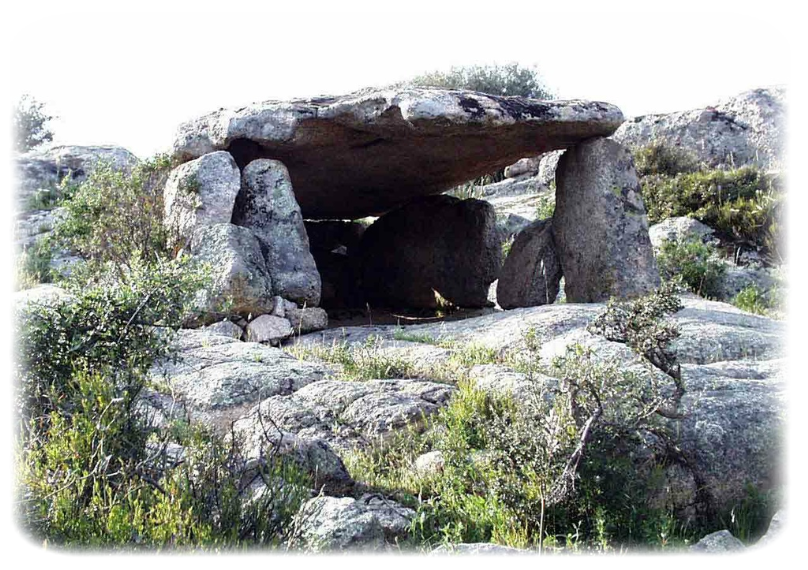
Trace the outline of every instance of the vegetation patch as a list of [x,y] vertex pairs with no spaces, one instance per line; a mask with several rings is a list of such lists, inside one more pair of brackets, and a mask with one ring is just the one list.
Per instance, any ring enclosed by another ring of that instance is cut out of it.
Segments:
[[641,184],[643,197],[650,224],[654,224],[671,217],[690,216],[710,226],[724,242],[749,249],[759,250],[772,261],[782,260],[782,248],[780,242],[784,196],[778,179],[752,166],[728,169],[706,169],[697,164],[694,158],[682,151],[659,143],[635,151],[634,158]]
[[722,280],[727,267],[720,258],[716,247],[705,243],[698,239],[691,239],[682,242],[670,240],[664,242],[656,258],[661,278],[666,281],[678,284],[703,297],[710,298],[720,298]]
[[[457,392],[447,406],[429,420],[425,432],[401,434],[381,448],[355,452],[346,463],[355,480],[396,499],[418,511],[411,529],[411,545],[420,548],[463,542],[492,542],[517,547],[611,550],[636,545],[664,548],[692,541],[694,529],[678,521],[673,506],[656,504],[650,498],[662,490],[665,468],[679,460],[668,447],[672,440],[664,422],[677,408],[681,375],[671,379],[673,390],[599,360],[583,346],[572,346],[564,356],[546,364],[539,357],[540,345],[535,331],[527,332],[518,361],[532,383],[528,396],[515,398],[482,393],[464,376],[459,377]],[[667,347],[677,330],[663,318],[680,307],[672,290],[666,289],[630,305],[612,303],[592,329],[627,344],[658,366],[675,375],[679,369]],[[425,472],[413,468],[417,457],[429,451],[441,451],[443,461],[438,469]],[[642,446],[651,447],[648,460],[640,464],[630,458]],[[480,360],[504,362],[505,357],[487,351]]]

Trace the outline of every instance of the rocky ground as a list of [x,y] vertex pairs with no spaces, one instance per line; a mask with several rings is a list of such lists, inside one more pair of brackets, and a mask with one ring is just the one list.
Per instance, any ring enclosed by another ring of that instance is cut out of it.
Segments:
[[[627,150],[652,138],[692,147],[704,139],[699,160],[719,168],[726,159],[776,170],[781,131],[771,126],[782,102],[782,92],[758,90],[708,109],[628,120],[615,132],[623,117],[612,105],[574,101],[516,107],[508,98],[405,90],[222,110],[181,126],[173,153],[186,162],[172,171],[165,189],[166,218],[195,257],[214,264],[214,283],[201,295],[208,312],[193,316],[173,340],[178,358],[157,362],[137,406],[154,426],[180,419],[200,422],[244,442],[248,465],[260,462],[268,449],[292,459],[315,483],[298,516],[297,545],[313,550],[396,550],[408,537],[415,511],[393,500],[392,494],[375,493],[349,469],[352,456],[424,427],[457,397],[461,376],[482,392],[525,399],[538,382],[557,383],[549,373],[534,377],[519,369],[512,357],[524,352],[529,334],[545,364],[577,345],[591,350],[593,358],[653,383],[662,374],[625,345],[592,333],[587,328],[606,308],[605,298],[642,294],[660,285],[655,259],[666,241],[712,243],[714,230],[688,217],[672,217],[648,228],[635,172]],[[751,284],[766,292],[782,286],[783,269],[749,255],[716,260],[725,267],[716,301],[683,293],[683,307],[669,318],[680,332],[672,346],[685,384],[680,416],[667,418],[679,453],[690,459],[664,468],[665,503],[682,518],[731,510],[752,489],[774,495],[782,489],[781,452],[786,400],[782,320],[743,311],[728,302]],[[130,168],[136,159],[122,149],[62,147],[20,158],[25,204],[41,204],[37,191],[70,176],[81,182],[93,169],[96,156],[113,158],[118,169]],[[61,210],[28,208],[18,217],[17,238],[19,249],[30,249],[50,232]],[[462,201],[450,196],[425,196],[529,154],[552,150],[509,166],[504,181],[470,189],[476,200]],[[692,550],[718,552],[746,548],[725,530],[703,538]],[[65,299],[59,288],[42,286],[17,293],[18,305]],[[517,553],[521,551],[488,543],[437,547],[435,553]],[[443,168],[390,165],[402,154],[432,153]],[[441,127],[468,142],[462,157],[431,135]],[[412,462],[413,474],[439,470],[444,458],[432,451]],[[370,228],[356,221],[307,218],[354,217],[385,212]],[[57,275],[76,259],[57,251],[49,262]],[[578,268],[581,248],[601,266]],[[524,143],[530,130],[549,133],[539,144]],[[482,149],[498,138],[498,155],[486,157]],[[351,298],[358,280],[366,289],[360,303]],[[574,189],[596,187],[599,193],[577,197]],[[783,523],[783,511],[770,522],[772,534]],[[330,127],[307,130],[314,117]],[[368,189],[388,186],[399,191],[375,194]],[[407,310],[376,309],[396,301]],[[312,149],[341,147],[328,156]],[[217,313],[226,298],[232,314]],[[442,306],[436,287],[453,302]],[[576,285],[565,286],[560,266]],[[489,118],[478,141],[480,117]],[[596,198],[598,217],[586,211]],[[365,129],[355,141],[348,128]],[[556,208],[556,168],[561,188]]]

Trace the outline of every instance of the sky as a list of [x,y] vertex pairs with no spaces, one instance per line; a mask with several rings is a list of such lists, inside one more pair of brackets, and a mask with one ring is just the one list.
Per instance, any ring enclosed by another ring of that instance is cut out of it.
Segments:
[[427,71],[446,70],[453,66],[515,62],[534,67],[557,97],[608,101],[620,107],[626,116],[682,110],[708,105],[751,88],[788,83],[790,62],[789,35],[783,32],[787,14],[777,11],[743,10],[743,1],[730,10],[701,1],[688,11],[686,2],[653,11],[628,4],[572,2],[541,3],[408,1],[395,4],[380,0],[375,2],[325,3],[318,10],[312,2],[282,5],[270,3],[240,9],[237,3],[218,4],[218,11],[208,11],[205,2],[193,2],[194,9],[169,10],[176,4],[162,1],[160,12],[110,11],[104,3],[94,12],[80,12],[73,2],[38,10],[34,1],[24,4],[6,33],[9,46],[8,88],[12,101],[27,92],[42,102],[57,119],[52,125],[58,144],[120,144],[142,158],[171,147],[173,132],[181,122],[222,107],[238,106],[261,100],[347,93],[366,86],[389,84]]

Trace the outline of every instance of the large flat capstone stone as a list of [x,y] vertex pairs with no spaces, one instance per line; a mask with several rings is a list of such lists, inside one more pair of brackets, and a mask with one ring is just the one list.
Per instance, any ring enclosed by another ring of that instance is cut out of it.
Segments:
[[416,88],[365,90],[350,95],[284,102],[269,101],[235,109],[223,109],[180,125],[172,150],[175,158],[185,162],[222,149],[230,152],[241,169],[257,158],[279,159],[288,168],[298,203],[305,219],[351,219],[382,214],[417,197],[439,193],[464,182],[512,164],[520,158],[569,147],[587,138],[610,136],[624,120],[621,111],[611,104],[578,100],[543,101],[517,97],[502,97],[468,91]]

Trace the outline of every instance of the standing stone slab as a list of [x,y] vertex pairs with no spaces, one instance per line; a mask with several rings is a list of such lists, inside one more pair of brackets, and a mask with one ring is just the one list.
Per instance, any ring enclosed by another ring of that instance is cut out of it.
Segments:
[[363,234],[360,246],[363,291],[371,302],[381,305],[432,308],[437,306],[435,291],[449,301],[459,306],[480,307],[487,303],[488,286],[497,278],[502,258],[500,233],[497,228],[494,208],[486,202],[472,199],[463,201],[450,196],[443,195],[421,199],[381,217]]
[[170,173],[164,191],[165,222],[171,232],[175,232],[178,240],[183,243],[191,238],[196,228],[213,224],[230,223],[235,200],[240,188],[240,176],[238,167],[230,154],[223,151],[211,153],[177,167]]
[[565,290],[568,302],[585,303],[606,301],[612,296],[624,298],[642,295],[658,287],[660,280],[648,232],[648,224],[638,179],[630,152],[620,144],[608,139],[594,138],[566,151],[559,161],[556,176],[557,186],[555,212],[553,218],[553,235],[565,280]]
[[222,316],[239,315],[259,315],[271,312],[274,305],[272,295],[272,283],[258,240],[249,229],[226,223],[200,227],[194,232],[190,247],[191,254],[197,259],[208,264],[212,272],[211,283],[197,300],[200,309],[212,314],[201,317],[202,322],[220,321]]
[[518,234],[506,259],[498,280],[497,291],[497,301],[502,308],[530,307],[553,303],[558,294],[561,275],[561,269],[555,249],[552,232],[552,219],[535,221]]
[[296,201],[289,174],[283,163],[275,160],[261,159],[253,161],[244,169],[242,189],[238,195],[232,218],[234,224],[250,228],[259,239],[273,283],[274,294],[301,304],[317,306],[320,300],[321,280],[309,248],[309,243],[300,209]]

